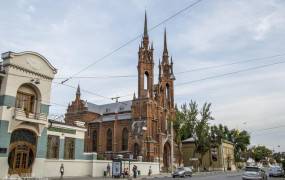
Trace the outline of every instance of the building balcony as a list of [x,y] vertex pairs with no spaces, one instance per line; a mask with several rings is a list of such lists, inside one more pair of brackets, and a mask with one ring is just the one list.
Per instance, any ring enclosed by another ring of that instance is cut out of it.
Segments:
[[24,121],[34,123],[41,124],[45,125],[48,124],[47,115],[43,113],[36,113],[38,114],[27,112],[21,108],[15,108],[15,120]]

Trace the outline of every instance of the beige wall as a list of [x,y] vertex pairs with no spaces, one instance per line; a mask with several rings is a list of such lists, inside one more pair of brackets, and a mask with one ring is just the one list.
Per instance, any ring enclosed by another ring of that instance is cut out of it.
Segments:
[[[204,167],[208,170],[223,170],[227,170],[227,167],[228,163],[232,170],[236,169],[234,161],[234,148],[232,144],[227,142],[223,142],[218,148],[218,158],[216,162],[212,160],[210,152],[207,152],[203,157],[202,161],[202,165],[200,167],[203,171]],[[199,164],[198,161],[192,161],[189,159],[194,158],[198,158],[198,154],[194,155],[195,145],[194,143],[183,143],[182,148],[183,158],[183,162],[185,167],[190,166],[192,166],[197,169]]]

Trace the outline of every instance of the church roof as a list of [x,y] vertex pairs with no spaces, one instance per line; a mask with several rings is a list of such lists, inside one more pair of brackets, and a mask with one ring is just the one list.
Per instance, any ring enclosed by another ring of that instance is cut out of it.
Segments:
[[[131,113],[124,113],[122,114],[118,114],[117,116],[117,120],[127,120],[131,119]],[[108,121],[112,121],[116,120],[116,115],[112,114],[110,115],[103,115],[102,117],[102,121],[104,122]]]
[[105,104],[99,105],[88,102],[87,101],[87,105],[88,111],[97,113],[102,115],[105,114],[117,113],[122,112],[131,111],[132,101],[133,100],[129,100],[129,101],[116,102],[116,103]]

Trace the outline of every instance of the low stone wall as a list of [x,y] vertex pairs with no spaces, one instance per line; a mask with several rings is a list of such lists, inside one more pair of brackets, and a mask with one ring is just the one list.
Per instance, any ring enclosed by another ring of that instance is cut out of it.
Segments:
[[[157,162],[131,162],[130,164],[131,172],[132,175],[132,172],[133,165],[136,165],[138,170],[140,171],[141,175],[148,175],[149,169],[150,167],[152,171],[152,174],[159,174],[159,163]],[[124,167],[124,163],[124,161],[122,166]],[[127,164],[128,166],[128,162],[125,162]],[[129,167],[127,166],[126,166],[127,168]]]
[[104,171],[108,170],[107,169],[107,165],[110,164],[111,170],[112,172],[112,161],[100,160],[93,160],[93,161],[92,165],[93,163],[92,170],[90,176],[95,177],[102,177],[104,175]]
[[60,167],[62,163],[64,166],[64,176],[68,177],[85,176],[91,176],[92,170],[92,161],[90,160],[47,160],[45,161],[43,177],[59,177],[60,175]]
[[[86,176],[97,177],[101,177],[104,175],[104,171],[106,171],[108,163],[112,168],[112,161],[102,160],[45,160],[45,165],[44,170],[43,177],[59,177],[60,175],[60,167],[62,163],[64,166],[64,176],[67,177],[79,177]],[[133,167],[133,165],[136,165],[138,169],[141,173],[141,175],[147,175],[149,171],[150,166],[152,170],[152,174],[159,174],[159,163],[153,162],[130,162],[130,165],[128,161],[123,161],[122,164],[122,169],[130,167],[131,171]]]

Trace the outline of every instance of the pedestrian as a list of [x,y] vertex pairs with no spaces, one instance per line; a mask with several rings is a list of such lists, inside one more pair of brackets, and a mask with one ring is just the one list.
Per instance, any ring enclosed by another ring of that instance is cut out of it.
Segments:
[[135,164],[133,167],[133,177],[136,178],[137,176],[137,168]]
[[148,176],[151,176],[152,172],[151,166],[149,166],[149,169]]
[[64,172],[64,168],[63,164],[61,164],[60,169],[61,179],[63,179]]
[[130,169],[126,168],[126,175],[129,176],[129,170]]
[[107,169],[107,176],[110,176],[110,164],[108,162]]

